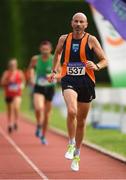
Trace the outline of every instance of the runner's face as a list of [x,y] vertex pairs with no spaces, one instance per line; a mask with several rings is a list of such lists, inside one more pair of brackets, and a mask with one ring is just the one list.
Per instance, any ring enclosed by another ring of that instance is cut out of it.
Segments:
[[49,45],[41,45],[40,47],[40,51],[42,55],[50,55],[50,54],[52,50],[51,46]]
[[17,61],[15,60],[11,60],[9,64],[9,69],[12,70],[12,71],[17,69]]
[[88,24],[87,21],[86,17],[82,16],[84,15],[75,15],[74,17],[73,15],[72,23],[71,23],[73,30],[73,32],[77,33],[75,34],[80,34],[84,32],[84,31],[87,27]]

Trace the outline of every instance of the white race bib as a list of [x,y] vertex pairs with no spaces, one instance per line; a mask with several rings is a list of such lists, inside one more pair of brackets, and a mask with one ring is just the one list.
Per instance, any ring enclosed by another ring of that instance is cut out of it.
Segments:
[[37,85],[41,86],[45,86],[49,84],[49,83],[46,77],[39,77],[37,81]]
[[19,89],[19,85],[17,84],[10,84],[8,87],[9,90],[12,91],[18,91]]
[[68,75],[72,75],[76,76],[85,75],[85,67],[84,63],[80,62],[71,62],[73,63],[68,63],[67,68],[67,73]]

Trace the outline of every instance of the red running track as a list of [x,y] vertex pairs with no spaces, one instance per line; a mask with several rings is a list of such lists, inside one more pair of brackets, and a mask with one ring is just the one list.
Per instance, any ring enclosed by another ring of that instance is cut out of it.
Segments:
[[72,172],[70,169],[70,161],[65,159],[64,155],[66,148],[67,142],[66,138],[65,138],[50,131],[48,134],[49,145],[45,146],[41,145],[40,140],[34,136],[35,126],[34,126],[26,121],[28,119],[24,118],[20,123],[20,128],[18,132],[13,134],[9,136],[6,132],[6,120],[5,115],[1,115],[0,118],[0,179],[59,179],[116,179],[126,179],[126,165],[117,160],[111,158],[96,151],[92,149],[87,147],[83,147],[81,151],[81,155],[80,172]]

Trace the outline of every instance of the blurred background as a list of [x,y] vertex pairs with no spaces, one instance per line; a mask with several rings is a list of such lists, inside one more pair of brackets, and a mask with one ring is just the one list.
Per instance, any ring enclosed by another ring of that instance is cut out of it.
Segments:
[[[94,35],[100,40],[89,6],[89,5],[82,0],[49,0],[0,0],[0,37],[1,41],[0,46],[0,60],[1,64],[0,73],[5,69],[9,58],[12,57],[17,57],[20,67],[24,69],[26,68],[28,64],[31,57],[38,52],[39,43],[43,40],[49,39],[53,44],[54,50],[58,39],[60,35],[65,34],[71,31],[70,23],[72,16],[75,12],[81,11],[88,15],[89,27],[87,30],[90,33]],[[107,70],[103,70],[100,74],[96,74],[97,76],[97,81],[100,82],[110,83],[109,76]]]
[[[100,15],[101,21],[99,19],[99,15],[95,10],[91,10],[90,4],[89,4],[83,0],[14,0],[0,0],[0,41],[1,39],[0,48],[0,76],[7,66],[8,60],[12,57],[17,57],[19,65],[25,72],[32,56],[39,53],[38,49],[39,43],[43,40],[49,40],[52,42],[54,51],[57,41],[60,35],[68,33],[71,31],[70,22],[74,13],[79,11],[83,12],[87,15],[89,23],[88,32],[97,37],[107,54],[109,61],[109,67],[96,74],[97,83],[96,86],[96,99],[93,103],[93,107],[88,117],[87,126],[86,140],[101,146],[107,149],[118,153],[126,157],[126,88],[125,64],[126,60],[126,42],[116,31],[112,25],[108,24],[104,18]],[[60,89],[58,85],[57,92],[54,99],[54,106],[52,116],[51,126],[55,127],[64,131],[66,131],[66,127],[65,123],[66,113],[65,105],[62,97]],[[25,88],[23,98],[22,113],[29,117],[30,120],[34,121],[33,111],[30,105],[30,95],[28,88]],[[121,38],[121,50],[120,45],[112,46],[112,44],[105,44],[105,40],[106,32],[108,32],[112,43],[117,37]],[[3,98],[3,92],[1,88],[0,93],[0,112],[5,112],[5,106]],[[115,67],[115,70],[120,69],[120,75],[116,76],[112,71]],[[107,26],[109,30],[107,30],[102,34],[102,29],[99,28],[105,26],[104,30]],[[114,63],[113,57],[117,59]],[[109,50],[105,47],[109,47]],[[122,53],[124,57],[121,57]],[[122,62],[124,63],[117,63]]]

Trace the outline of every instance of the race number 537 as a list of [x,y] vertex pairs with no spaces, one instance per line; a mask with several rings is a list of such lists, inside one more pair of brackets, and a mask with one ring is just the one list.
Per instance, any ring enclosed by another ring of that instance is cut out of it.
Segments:
[[85,69],[84,65],[75,66],[75,63],[74,66],[70,65],[70,67],[68,64],[67,69],[67,74],[70,75],[85,75]]

